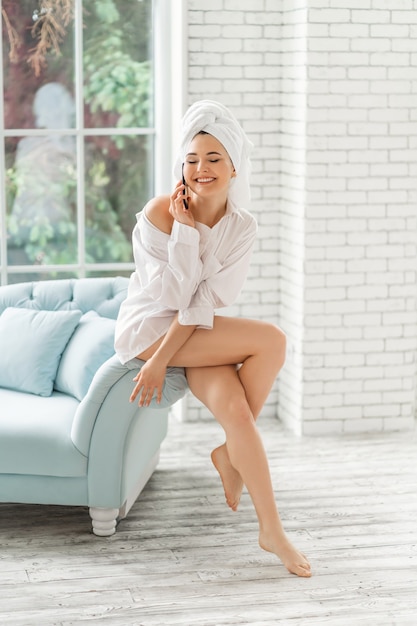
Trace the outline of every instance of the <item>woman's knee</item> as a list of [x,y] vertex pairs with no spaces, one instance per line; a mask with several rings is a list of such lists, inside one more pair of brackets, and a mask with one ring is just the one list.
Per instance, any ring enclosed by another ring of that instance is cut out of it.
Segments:
[[286,335],[279,327],[271,323],[266,323],[265,329],[264,344],[263,348],[271,357],[276,364],[280,367],[282,366],[285,360],[286,350]]
[[247,425],[253,425],[255,422],[254,418],[244,394],[235,394],[228,397],[226,409],[224,416],[226,422],[225,426],[241,428]]

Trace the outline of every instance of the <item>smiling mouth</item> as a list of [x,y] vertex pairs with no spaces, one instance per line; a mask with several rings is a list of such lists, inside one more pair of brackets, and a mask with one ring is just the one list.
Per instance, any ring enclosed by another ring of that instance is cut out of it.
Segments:
[[212,178],[206,177],[208,178],[197,178],[196,181],[197,183],[202,184],[213,182],[215,179],[216,178]]

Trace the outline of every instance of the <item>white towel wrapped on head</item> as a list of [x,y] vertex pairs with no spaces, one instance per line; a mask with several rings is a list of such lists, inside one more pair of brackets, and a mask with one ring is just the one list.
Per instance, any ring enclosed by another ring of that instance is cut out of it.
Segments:
[[253,145],[247,137],[238,121],[228,108],[219,102],[208,100],[201,100],[193,104],[185,114],[182,120],[182,129],[181,144],[174,168],[174,174],[177,179],[181,179],[181,169],[191,141],[200,131],[204,131],[214,137],[224,146],[230,157],[237,175],[231,179],[228,198],[229,202],[237,208],[247,208],[250,201],[250,186],[249,182],[250,168],[250,153]]

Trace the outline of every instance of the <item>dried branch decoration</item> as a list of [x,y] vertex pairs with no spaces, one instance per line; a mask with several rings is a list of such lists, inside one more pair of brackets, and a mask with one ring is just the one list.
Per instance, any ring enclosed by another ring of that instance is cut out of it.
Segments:
[[[37,40],[36,46],[29,50],[29,55],[27,61],[34,71],[35,75],[38,77],[47,64],[46,55],[50,50],[54,50],[55,54],[60,55],[60,46],[66,34],[66,29],[69,24],[74,18],[74,0],[40,0],[39,4],[39,8],[34,10],[32,17],[34,23],[31,32],[33,38]],[[10,45],[9,59],[13,63],[19,62],[18,50],[22,43],[21,37],[11,23],[6,8],[2,7],[2,14],[5,25]]]
[[49,50],[53,49],[57,55],[60,55],[60,46],[66,33],[66,28],[74,17],[74,0],[41,0],[39,9],[34,11],[33,16],[34,24],[31,31],[33,38],[37,39],[37,45],[31,49],[27,61],[33,69],[36,76],[38,77],[47,64],[46,60],[46,56]]
[[2,15],[4,22],[6,26],[10,47],[9,57],[11,62],[14,63],[18,62],[18,56],[17,51],[21,44],[21,40],[15,28],[11,24],[5,8],[2,8]]

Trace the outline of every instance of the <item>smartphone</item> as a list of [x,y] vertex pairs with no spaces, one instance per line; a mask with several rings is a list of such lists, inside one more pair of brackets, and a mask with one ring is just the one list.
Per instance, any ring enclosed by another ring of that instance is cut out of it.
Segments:
[[[184,162],[182,165],[182,182],[185,186],[186,184],[186,183],[184,175]],[[184,196],[183,202],[184,206],[184,208],[188,210],[188,203]],[[183,195],[186,196],[186,189],[183,190]]]

